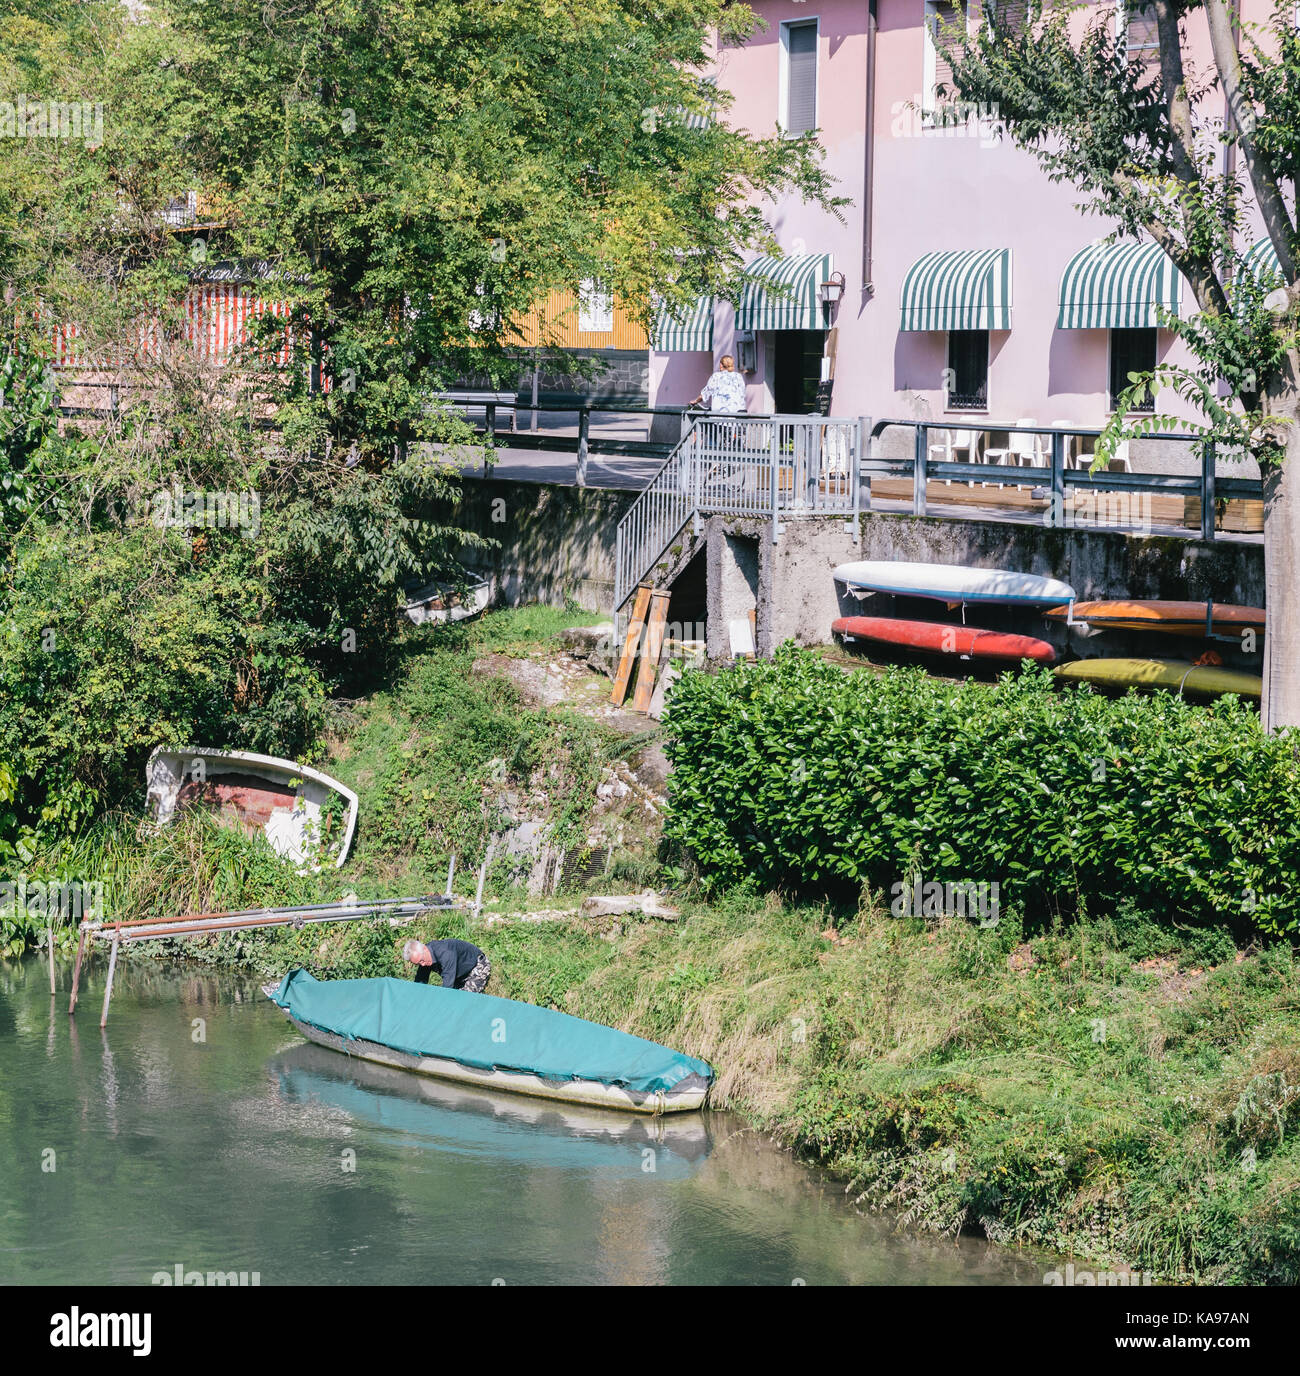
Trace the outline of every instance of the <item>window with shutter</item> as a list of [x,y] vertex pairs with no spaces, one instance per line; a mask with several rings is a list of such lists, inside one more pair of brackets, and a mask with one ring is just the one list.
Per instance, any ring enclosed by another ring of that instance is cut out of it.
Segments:
[[957,29],[965,30],[965,5],[951,0],[926,0],[925,42],[926,46],[925,97],[924,108],[930,110],[952,103],[959,98],[953,83],[949,54],[957,42]]
[[785,102],[782,124],[787,133],[797,135],[816,129],[818,25],[816,21],[783,24],[786,69]]
[[1013,34],[1020,34],[1028,25],[1028,0],[992,0],[992,7],[997,20],[999,30]]
[[1125,6],[1122,0],[1118,23],[1123,26],[1119,31],[1124,39],[1124,52],[1129,61],[1137,60],[1150,70],[1159,71],[1159,46],[1158,25],[1153,6],[1148,4]]

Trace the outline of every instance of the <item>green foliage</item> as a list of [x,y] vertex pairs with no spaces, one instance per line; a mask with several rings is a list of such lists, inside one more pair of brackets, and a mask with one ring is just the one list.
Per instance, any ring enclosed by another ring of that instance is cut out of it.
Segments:
[[491,837],[510,827],[506,796],[533,798],[533,814],[545,812],[554,844],[570,849],[582,845],[601,770],[616,746],[612,735],[583,716],[531,709],[511,681],[475,668],[474,652],[479,646],[518,646],[532,615],[499,612],[476,625],[446,627],[428,653],[411,655],[392,688],[367,702],[353,728],[341,772],[355,781],[364,799],[358,863],[401,863],[433,877],[454,853],[462,869],[481,861]]
[[675,693],[666,721],[673,771],[666,834],[722,880],[752,872],[764,883],[819,887],[870,885],[887,891],[917,875],[928,881],[999,883],[1002,903],[1038,910],[1107,912],[1124,896],[1162,920],[1197,924],[1243,922],[1271,935],[1296,931],[1300,865],[1300,775],[1293,738],[1265,736],[1254,714],[1233,698],[1203,708],[1166,694],[1110,699],[1089,690],[1057,692],[1050,672],[1030,669],[991,685],[938,681],[917,670],[846,674],[817,655],[786,646],[774,659],[714,674],[688,673]]
[[[1297,404],[1295,358],[1299,344],[1294,289],[1280,310],[1265,309],[1265,296],[1288,280],[1255,278],[1240,241],[1253,228],[1249,190],[1277,229],[1270,233],[1281,261],[1294,260],[1300,238],[1280,189],[1292,182],[1296,164],[1295,112],[1300,46],[1290,6],[1278,0],[1269,25],[1242,24],[1228,11],[1222,19],[1238,33],[1225,36],[1207,78],[1189,60],[1186,14],[1208,11],[1202,3],[1170,6],[1159,18],[1157,63],[1128,52],[1125,24],[1098,10],[1080,27],[1076,10],[1030,0],[1027,12],[987,7],[988,24],[948,29],[954,48],[953,85],[963,98],[993,108],[1010,141],[1031,153],[1050,179],[1076,187],[1117,236],[1152,236],[1191,284],[1199,310],[1186,320],[1162,311],[1159,323],[1187,345],[1193,366],[1164,365],[1153,374],[1133,377],[1097,449],[1101,463],[1117,439],[1185,427],[1205,442],[1255,458],[1265,470],[1282,461],[1285,429],[1267,423],[1270,416],[1294,419]],[[1130,420],[1127,412],[1160,387],[1171,387],[1200,420],[1164,416]],[[1249,115],[1224,125],[1209,93],[1214,76],[1226,91],[1240,64],[1240,93],[1227,91]],[[1239,148],[1250,169],[1249,181],[1231,168],[1221,144]]]

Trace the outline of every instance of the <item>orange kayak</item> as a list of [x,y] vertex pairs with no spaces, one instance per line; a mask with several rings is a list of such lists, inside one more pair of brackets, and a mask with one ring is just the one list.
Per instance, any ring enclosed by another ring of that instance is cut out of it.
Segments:
[[[1073,621],[1085,621],[1096,630],[1111,629],[1145,630],[1188,637],[1205,636],[1207,628],[1207,603],[1195,601],[1151,600],[1102,600],[1087,602],[1076,602],[1073,606]],[[1212,632],[1217,635],[1238,635],[1249,628],[1261,634],[1265,628],[1265,609],[1216,602],[1212,604]],[[1044,613],[1049,619],[1064,622],[1069,614],[1068,606],[1059,606]]]

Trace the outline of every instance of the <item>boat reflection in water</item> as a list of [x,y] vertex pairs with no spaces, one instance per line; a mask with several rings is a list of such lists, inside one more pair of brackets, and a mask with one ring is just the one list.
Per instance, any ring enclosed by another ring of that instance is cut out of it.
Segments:
[[273,1058],[267,1067],[283,1098],[292,1104],[321,1106],[380,1129],[391,1141],[475,1157],[493,1157],[529,1166],[600,1172],[607,1179],[643,1178],[649,1171],[660,1180],[686,1180],[712,1151],[713,1136],[708,1113],[655,1116],[584,1107],[465,1087],[352,1058],[317,1045],[301,1044]]

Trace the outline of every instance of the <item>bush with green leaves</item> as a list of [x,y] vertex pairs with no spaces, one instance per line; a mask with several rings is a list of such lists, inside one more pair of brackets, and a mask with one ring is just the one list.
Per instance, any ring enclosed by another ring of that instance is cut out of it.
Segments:
[[1300,930],[1300,767],[1292,734],[1264,734],[1254,713],[1233,697],[1203,707],[1168,694],[1111,699],[1087,689],[1058,691],[1049,671],[1027,668],[991,684],[937,680],[916,669],[847,673],[813,653],[785,646],[772,661],[686,675],[675,691],[667,719],[672,774],[667,837],[687,849],[705,872],[729,881],[750,873],[769,885],[827,890],[866,884],[889,891],[900,882],[998,883],[1002,902],[1033,912],[1111,911],[1124,898],[1168,921],[1235,923],[1273,935]]

